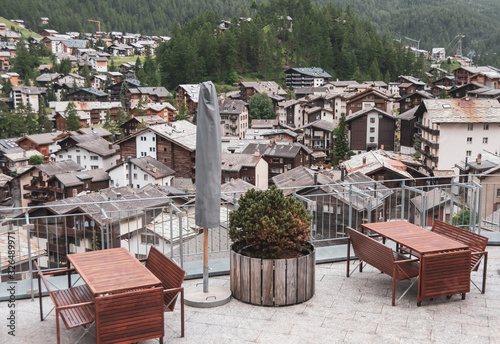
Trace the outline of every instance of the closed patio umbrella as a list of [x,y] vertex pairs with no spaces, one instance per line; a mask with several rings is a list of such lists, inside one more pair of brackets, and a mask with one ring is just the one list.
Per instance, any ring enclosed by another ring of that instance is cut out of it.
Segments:
[[220,227],[221,177],[221,137],[219,108],[216,90],[214,85],[211,81],[202,83],[200,87],[197,120],[196,149],[196,188],[195,211],[195,224],[203,229],[204,242],[203,253],[203,293],[196,290],[186,290],[186,303],[192,306],[207,307],[220,305],[229,301],[230,293],[228,288],[212,287],[209,292],[208,277],[209,273],[208,260],[208,240],[209,236],[208,229]]

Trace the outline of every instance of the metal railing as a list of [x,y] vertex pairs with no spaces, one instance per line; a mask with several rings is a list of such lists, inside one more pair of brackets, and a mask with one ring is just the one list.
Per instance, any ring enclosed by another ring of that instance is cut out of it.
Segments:
[[[9,255],[7,250],[0,250],[0,263],[2,267],[2,283],[14,274],[16,279],[31,279],[33,272],[31,264],[35,258],[44,269],[63,268],[67,266],[66,254],[118,247],[125,247],[138,258],[146,257],[149,246],[153,245],[182,266],[187,262],[201,260],[203,252],[202,236],[195,225],[194,216],[195,212],[194,195],[187,196],[128,200],[124,199],[94,203],[66,204],[12,209],[20,211],[19,215],[4,219],[0,234],[4,243],[11,239],[13,254]],[[319,246],[345,244],[347,226],[359,228],[362,223],[399,220],[405,220],[423,227],[429,227],[436,218],[449,221],[473,231],[500,231],[500,217],[495,212],[500,203],[500,183],[481,183],[477,180],[454,182],[463,179],[457,176],[448,184],[438,184],[439,179],[426,179],[391,181],[391,185],[402,185],[396,188],[387,188],[381,180],[361,183],[339,183],[306,188],[296,187],[285,191],[303,202],[312,216],[311,233],[312,242]],[[241,192],[223,194],[220,209],[220,227],[210,229],[209,253],[212,258],[227,258],[231,243],[228,234],[229,213],[238,206],[237,200]]]

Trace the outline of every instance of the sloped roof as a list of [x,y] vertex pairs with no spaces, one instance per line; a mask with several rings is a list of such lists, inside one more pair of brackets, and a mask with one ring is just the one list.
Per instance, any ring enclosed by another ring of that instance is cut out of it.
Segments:
[[[359,172],[365,175],[369,175],[381,169],[386,169],[404,178],[413,179],[410,173],[406,172],[406,166],[401,161],[392,159],[383,155],[377,150],[375,151],[371,151],[353,156],[348,160],[342,163],[341,163],[349,173]],[[363,159],[367,159],[364,162]]]
[[56,132],[28,135],[23,137],[16,141],[16,144],[25,138],[26,138],[40,145],[49,144],[53,144],[55,139],[58,135],[62,133],[61,131],[56,131]]
[[253,154],[257,149],[264,156],[268,157],[289,158],[294,158],[298,154],[301,149],[304,149],[306,153],[311,154],[314,152],[311,149],[299,143],[280,143],[282,142],[272,145],[268,144],[256,143],[249,143],[246,147],[242,152],[242,154]]
[[332,132],[336,127],[334,123],[328,121],[322,120],[317,120],[313,122],[308,123],[299,129],[307,128],[311,127],[320,129],[326,131]]
[[[420,213],[434,208],[439,206],[443,207],[447,202],[451,201],[449,194],[440,188],[436,188],[429,191],[419,195],[411,199],[410,201]],[[425,210],[424,207],[424,198],[426,198],[425,201]]]
[[72,160],[68,159],[63,161],[54,162],[50,162],[42,164],[35,167],[47,175],[52,176],[57,174],[84,170],[84,167],[83,167]]
[[194,103],[198,103],[198,100],[200,88],[200,84],[181,84],[175,89],[180,88],[182,88],[187,93],[189,97]]
[[270,96],[275,95],[281,96],[285,96],[288,94],[274,81],[253,81],[251,82],[241,82],[241,85],[245,88],[252,88],[258,93],[266,93]]
[[153,95],[164,98],[167,97],[172,97],[172,95],[170,92],[169,93],[165,87],[139,87],[135,88],[132,88],[128,90],[133,94],[149,95]]
[[389,113],[377,108],[377,107],[370,106],[370,107],[361,110],[351,114],[346,117],[346,122],[350,121],[373,111],[395,120],[397,119],[396,117]]
[[271,178],[273,182],[278,188],[287,189],[283,190],[285,195],[293,194],[293,189],[298,190],[296,191],[315,185],[315,174],[317,174],[317,185],[321,185],[330,184],[334,183],[334,180],[324,174],[317,172],[305,167],[300,166],[287,171]]
[[307,68],[292,68],[286,71],[285,73],[290,72],[294,72],[302,74],[313,77],[316,77],[331,78],[332,76],[326,72],[321,68],[315,67],[311,67]]
[[145,156],[143,157],[130,159],[130,162],[138,167],[145,172],[151,175],[156,179],[161,178],[168,176],[174,175],[175,171],[162,163],[153,158],[149,156]]
[[105,170],[101,168],[102,169],[98,169],[83,171],[76,171],[72,172],[58,173],[49,179],[56,179],[60,181],[65,187],[74,187],[79,185],[83,185],[87,181],[91,180],[91,182],[96,182],[109,180],[110,178],[108,174]]
[[234,198],[239,199],[247,190],[253,189],[260,190],[259,188],[239,178],[237,179],[232,179],[228,182],[221,185],[221,197],[225,202],[230,203],[234,203]]
[[224,114],[241,114],[244,110],[247,103],[241,100],[237,100],[227,99],[227,98],[219,102],[219,111],[221,115]]
[[500,104],[497,100],[485,99],[423,99],[418,111],[422,110],[427,112],[432,122],[437,123],[500,123]]
[[188,121],[183,120],[170,123],[150,126],[149,129],[150,129],[158,133],[158,134],[178,143],[183,146],[192,151],[196,151],[196,126]]
[[255,167],[261,159],[261,155],[257,156],[254,154],[240,154],[222,153],[222,168],[221,166],[222,171],[238,171],[245,167]]

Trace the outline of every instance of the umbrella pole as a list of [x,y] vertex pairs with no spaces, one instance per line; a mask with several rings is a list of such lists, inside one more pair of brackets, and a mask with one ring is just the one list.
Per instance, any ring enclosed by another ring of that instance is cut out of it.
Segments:
[[209,290],[208,280],[209,278],[208,255],[208,239],[209,241],[208,234],[208,228],[203,228],[204,237],[203,254],[203,292],[208,294]]

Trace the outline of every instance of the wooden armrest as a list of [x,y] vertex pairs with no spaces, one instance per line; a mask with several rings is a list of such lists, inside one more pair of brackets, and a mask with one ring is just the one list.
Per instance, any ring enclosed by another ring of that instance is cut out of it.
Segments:
[[64,306],[58,306],[57,309],[59,310],[72,309],[70,308],[84,307],[86,306],[95,304],[95,301],[90,301],[92,302],[86,302],[75,304],[68,305]]
[[164,289],[163,292],[167,292],[180,291],[185,288],[181,287],[178,287],[176,288]]
[[42,272],[44,276],[53,275],[62,274],[70,272],[74,272],[77,271],[73,268],[70,269],[58,270]]
[[396,264],[405,263],[416,262],[420,260],[416,258],[414,259],[399,260],[394,262]]
[[143,262],[147,261],[147,258],[143,258],[141,259],[137,259],[141,262]]
[[471,256],[482,255],[488,254],[487,253],[487,251],[477,251],[475,252],[471,252]]

